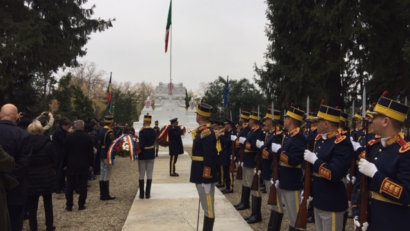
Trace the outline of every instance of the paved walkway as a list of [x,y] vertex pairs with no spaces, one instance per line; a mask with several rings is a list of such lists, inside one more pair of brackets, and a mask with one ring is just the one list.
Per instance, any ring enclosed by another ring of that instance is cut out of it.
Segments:
[[[183,155],[179,156],[176,166],[176,171],[181,176],[175,177],[169,177],[169,157],[167,148],[160,148],[159,157],[155,159],[153,180],[150,199],[139,199],[139,193],[138,191],[130,210],[122,231],[161,231],[165,230],[170,231],[193,231],[197,229],[198,208],[199,198],[194,184],[189,183],[189,179],[191,159],[187,152]],[[215,190],[215,213],[216,217],[214,227],[214,231],[223,230],[248,231],[253,231],[250,227],[232,205],[219,190]],[[199,222],[199,230],[202,230],[203,222],[203,211],[200,207]]]

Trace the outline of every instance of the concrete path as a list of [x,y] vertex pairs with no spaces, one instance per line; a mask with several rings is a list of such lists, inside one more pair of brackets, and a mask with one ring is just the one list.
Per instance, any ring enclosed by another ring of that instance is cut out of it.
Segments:
[[[138,191],[130,210],[122,231],[161,231],[165,230],[170,231],[193,231],[197,229],[198,208],[199,200],[197,191],[194,184],[189,183],[189,178],[191,162],[190,156],[186,151],[184,155],[179,156],[176,166],[176,171],[181,176],[175,177],[169,177],[169,157],[167,148],[160,148],[159,157],[155,159],[153,180],[150,199],[139,199],[139,193]],[[251,227],[247,224],[240,214],[236,211],[232,205],[219,190],[215,190],[215,220],[214,231],[222,230],[251,231]],[[203,222],[203,211],[200,207],[199,222],[199,230],[202,230]]]

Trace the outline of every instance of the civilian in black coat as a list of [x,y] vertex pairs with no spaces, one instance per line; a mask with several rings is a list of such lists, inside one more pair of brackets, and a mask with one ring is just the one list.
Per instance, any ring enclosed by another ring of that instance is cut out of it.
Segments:
[[29,170],[29,187],[28,191],[29,209],[29,223],[31,231],[38,231],[37,214],[39,197],[43,196],[43,201],[45,213],[47,231],[51,231],[55,230],[53,219],[53,213],[52,194],[56,181],[56,175],[54,166],[56,159],[56,154],[52,144],[48,137],[44,136],[44,131],[40,121],[35,121],[28,126],[28,131],[31,135],[33,152]]
[[60,126],[58,127],[54,133],[52,138],[52,142],[56,152],[57,156],[55,167],[55,170],[57,174],[57,193],[62,193],[65,183],[66,172],[65,171],[62,167],[63,155],[62,153],[63,149],[64,141],[68,133],[68,132],[72,125],[71,121],[66,118],[61,118],[60,122]]
[[79,211],[85,209],[85,204],[87,196],[87,188],[88,174],[90,170],[92,170],[94,162],[93,151],[93,143],[91,138],[84,130],[84,121],[78,120],[73,123],[73,128],[75,131],[67,136],[64,142],[63,151],[63,169],[65,169],[67,174],[66,207],[66,211],[72,211],[73,203],[73,195],[74,187],[78,186],[78,191],[80,195],[78,203],[79,207]]
[[15,166],[10,175],[19,182],[19,185],[7,192],[7,201],[11,225],[13,231],[22,231],[23,222],[24,206],[26,202],[28,185],[28,168],[32,153],[30,134],[27,131],[23,130],[16,125],[16,121],[20,116],[16,107],[11,104],[6,104],[1,108],[0,115],[0,144],[7,153],[15,159]]
[[183,135],[184,131],[184,127],[180,126],[178,126],[178,122],[177,118],[173,118],[175,119],[170,120],[171,124],[171,126],[168,131],[169,137],[169,145],[170,165],[170,176],[178,177],[180,175],[179,174],[175,172],[175,165],[177,161],[178,157],[178,155],[180,155],[184,153],[183,145],[181,136]]

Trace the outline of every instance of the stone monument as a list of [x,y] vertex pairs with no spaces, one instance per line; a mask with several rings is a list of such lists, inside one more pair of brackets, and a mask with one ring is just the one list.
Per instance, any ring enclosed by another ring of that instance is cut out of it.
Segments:
[[147,96],[144,107],[141,112],[140,117],[138,122],[134,122],[133,126],[138,136],[139,131],[143,126],[144,115],[148,113],[152,116],[152,126],[154,126],[154,121],[158,120],[160,129],[161,128],[166,125],[170,124],[170,120],[177,117],[180,125],[186,126],[187,132],[182,138],[184,146],[192,146],[192,137],[189,131],[198,127],[196,120],[196,111],[197,103],[191,98],[188,109],[186,109],[185,101],[186,93],[186,89],[182,83],[175,84],[171,83],[165,84],[161,82],[155,89],[155,109],[152,108],[151,99]]

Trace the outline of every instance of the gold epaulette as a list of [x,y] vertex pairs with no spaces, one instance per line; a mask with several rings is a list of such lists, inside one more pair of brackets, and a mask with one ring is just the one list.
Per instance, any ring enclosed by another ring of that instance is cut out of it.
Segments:
[[400,140],[399,138],[398,144],[402,147],[399,149],[399,153],[402,154],[406,153],[406,152],[410,151],[410,143],[406,142],[402,137]]
[[293,137],[297,135],[300,131],[300,129],[298,126],[297,129],[296,127],[291,135]]
[[277,130],[276,135],[278,135],[282,134],[282,131],[278,131]]
[[207,127],[203,129],[201,133],[201,139],[205,138],[212,134],[211,130]]
[[340,143],[346,139],[346,136],[343,136],[339,134],[338,133],[337,138],[335,141],[335,144],[339,144]]
[[379,139],[375,140],[372,140],[367,143],[371,146],[373,146],[375,144],[380,143],[381,140]]

